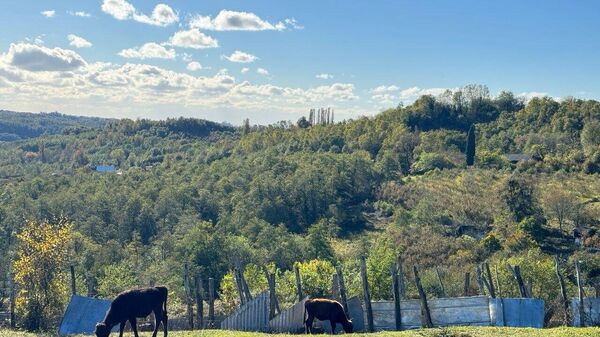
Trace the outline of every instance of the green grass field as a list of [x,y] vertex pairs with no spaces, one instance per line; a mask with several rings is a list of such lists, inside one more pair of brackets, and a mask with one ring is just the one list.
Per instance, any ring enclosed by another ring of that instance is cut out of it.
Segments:
[[[369,334],[354,334],[354,336],[361,337],[365,336],[374,337],[510,337],[583,337],[595,337],[600,336],[600,328],[569,328],[537,329],[509,328],[485,327],[454,327],[445,329],[428,329],[397,332],[384,332]],[[213,330],[204,330],[202,331],[181,331],[168,333],[172,337],[261,337],[276,336],[280,337],[291,336],[298,336],[300,335],[268,334],[231,331]],[[38,334],[21,332],[6,330],[0,330],[0,337],[53,337],[57,335],[40,333]],[[142,332],[139,337],[150,337],[152,332]],[[126,332],[123,337],[131,337],[134,335],[130,332]],[[114,333],[110,336],[116,337],[119,335]],[[157,336],[162,337],[162,333]]]

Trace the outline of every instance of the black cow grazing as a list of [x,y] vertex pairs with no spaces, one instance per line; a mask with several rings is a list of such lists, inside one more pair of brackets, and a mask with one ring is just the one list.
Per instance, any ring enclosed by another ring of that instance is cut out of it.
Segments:
[[167,315],[167,305],[168,289],[165,287],[160,286],[147,288],[131,290],[120,293],[113,301],[103,321],[96,325],[95,333],[97,337],[108,337],[113,327],[120,323],[120,332],[119,337],[123,337],[123,332],[126,322],[129,321],[135,336],[139,337],[136,324],[136,318],[144,318],[154,311],[155,319],[155,328],[152,336],[156,337],[161,321],[164,327],[164,337],[167,337],[168,316]]
[[305,321],[306,329],[306,333],[312,333],[313,328],[312,325],[315,318],[319,319],[321,321],[329,320],[332,328],[332,333],[335,333],[335,328],[337,323],[341,323],[345,332],[348,333],[353,333],[353,326],[352,321],[348,319],[341,304],[338,302],[333,300],[317,298],[318,299],[308,299],[305,303],[305,318],[307,313],[308,315]]

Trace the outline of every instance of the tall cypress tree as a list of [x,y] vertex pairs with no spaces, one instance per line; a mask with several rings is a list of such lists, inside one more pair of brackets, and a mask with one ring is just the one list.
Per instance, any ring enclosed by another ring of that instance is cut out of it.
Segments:
[[467,137],[466,150],[466,165],[471,167],[474,163],[475,157],[476,144],[475,131],[475,126],[476,125],[472,124],[469,129]]

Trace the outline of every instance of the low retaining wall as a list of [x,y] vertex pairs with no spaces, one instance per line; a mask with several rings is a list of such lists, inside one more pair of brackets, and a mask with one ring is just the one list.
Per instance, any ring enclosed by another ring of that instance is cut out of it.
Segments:
[[491,325],[499,326],[518,327],[522,327],[543,328],[544,322],[544,301],[540,299],[526,298],[497,298],[495,299],[489,299],[490,304],[489,305]]
[[[600,326],[600,298],[584,298],[584,320],[585,326]],[[570,305],[572,321],[573,326],[579,326],[580,324],[579,301],[578,297],[571,300],[571,307]]]
[[[486,296],[471,297],[443,298],[428,300],[433,326],[467,325],[490,325],[489,306],[489,302]],[[375,330],[396,330],[394,305],[394,301],[378,301],[372,303],[374,324]],[[401,303],[401,329],[413,329],[421,327],[421,309],[420,300],[403,300]]]
[[[544,321],[544,301],[539,299],[516,298],[491,299],[486,296],[476,296],[472,297],[440,298],[428,300],[433,325],[438,327],[449,326],[497,326],[542,328]],[[304,303],[306,299],[294,305],[269,321],[268,316],[268,293],[263,293],[224,320],[221,325],[222,329],[249,331],[256,331],[286,333],[299,333],[304,331]],[[393,301],[377,301],[372,303],[374,327],[377,331],[396,330],[394,305]],[[412,329],[421,328],[421,307],[420,300],[404,300],[400,302],[401,312],[401,329]],[[358,297],[348,300],[349,315],[353,322],[355,332],[365,331],[366,314]],[[330,333],[331,328],[329,323],[315,320],[314,327]],[[594,312],[598,320],[600,309],[600,300],[595,302]],[[338,324],[336,332],[342,331],[342,327]]]
[[[497,326],[542,328],[544,321],[544,301],[539,299],[518,298],[491,299],[485,296],[442,298],[428,300],[433,326]],[[389,301],[372,302],[374,324],[375,330],[396,330],[395,318],[394,302]],[[401,305],[401,329],[407,329],[422,328],[420,300],[402,300]]]

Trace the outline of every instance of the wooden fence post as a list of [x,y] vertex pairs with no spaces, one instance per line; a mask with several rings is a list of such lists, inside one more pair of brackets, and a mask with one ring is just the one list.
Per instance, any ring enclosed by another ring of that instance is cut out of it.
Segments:
[[193,330],[194,326],[193,321],[193,306],[191,300],[191,288],[189,282],[189,274],[188,263],[184,264],[184,275],[183,277],[185,293],[186,310],[188,321],[188,326],[189,330]]
[[268,267],[263,266],[263,271],[267,280],[269,289],[269,314],[271,320],[275,316],[276,312],[281,312],[279,306],[276,293],[275,274],[270,273],[267,268]]
[[469,296],[470,282],[470,274],[469,272],[465,272],[464,277],[464,287],[463,296]]
[[404,298],[406,293],[405,277],[404,276],[402,261],[400,257],[400,255],[397,260],[398,285],[400,298],[400,299]]
[[243,289],[246,300],[246,302],[250,302],[253,298],[248,285],[245,279],[245,277],[243,273],[244,269],[240,268],[240,276],[242,284],[242,289]]
[[496,293],[493,280],[490,269],[489,264],[488,262],[484,263],[484,267],[488,284],[488,289],[492,298],[496,298]]
[[14,281],[14,273],[11,272],[9,276],[9,290],[10,294],[9,295],[9,299],[10,303],[9,304],[10,326],[12,329],[16,328],[16,314],[15,310],[16,298],[16,291]]
[[200,274],[198,274],[195,279],[196,297],[197,314],[196,323],[198,328],[201,329],[204,327],[203,316],[204,316],[203,305],[203,295],[204,292],[203,287],[203,282]]
[[70,265],[69,269],[70,269],[71,287],[71,294],[73,295],[77,295],[76,284],[75,274],[75,270],[73,265]]
[[244,305],[246,303],[246,299],[240,274],[241,274],[239,268],[236,266],[234,269],[234,275],[235,283],[239,298],[240,298],[240,306]]
[[435,269],[437,276],[439,284],[441,291],[441,295],[442,297],[446,297],[446,294],[445,289],[443,284],[441,275],[438,268],[435,268]]
[[530,276],[527,280],[526,288],[527,292],[528,298],[533,298],[533,286],[532,282],[533,282],[531,277]]
[[395,264],[391,266],[392,286],[392,290],[394,302],[395,322],[395,327],[397,331],[401,330],[401,311],[400,294],[398,284],[398,280],[397,265]]
[[417,266],[415,265],[413,268],[415,278],[415,282],[418,290],[421,303],[421,319],[423,327],[428,328],[432,328],[433,326],[425,292],[422,286],[421,281],[419,275]]
[[338,276],[338,283],[340,293],[340,297],[344,310],[349,317],[349,312],[347,302],[347,296],[343,274],[343,273],[342,269],[340,265],[336,266],[336,272]]
[[298,298],[298,302],[301,302],[303,299],[302,283],[300,274],[299,269],[297,265],[294,265],[294,269],[295,275],[296,285]]
[[498,295],[501,299],[502,295],[500,282],[497,265],[494,265],[495,274],[496,282],[496,286]]
[[275,318],[276,310],[275,303],[275,299],[274,299],[276,296],[274,287],[273,287],[270,273],[267,272],[266,276],[269,289],[269,320],[271,320],[274,316]]
[[517,284],[520,294],[521,297],[526,298],[527,294],[520,271],[520,267],[518,265],[512,266],[508,265],[508,269],[512,274],[514,279]]
[[373,315],[370,297],[367,275],[366,261],[364,255],[360,261],[360,267],[364,298],[367,317],[368,328],[368,332],[374,332],[374,328]]
[[[485,269],[485,264],[481,264],[478,269],[479,279],[478,281],[484,286],[487,291],[488,295],[493,298],[495,298],[493,286],[491,283],[492,282],[491,277],[491,275],[488,282],[488,278],[484,275]],[[485,292],[482,292],[483,295],[485,295]]]
[[332,275],[332,285],[331,289],[332,293],[332,298],[339,301],[340,300],[339,281],[338,276],[336,272],[335,271]]
[[208,321],[207,323],[209,328],[215,328],[214,304],[215,296],[215,289],[214,278],[210,277],[208,281],[209,291],[209,306]]
[[272,284],[273,294],[273,300],[275,304],[275,308],[278,314],[282,312],[281,311],[277,296],[276,289],[276,275],[275,273],[271,273],[270,275],[270,279]]
[[555,255],[554,258],[555,266],[555,270],[559,285],[562,303],[563,304],[564,314],[565,323],[568,324],[570,320],[569,315],[569,310],[568,306],[569,306],[567,294],[565,286],[563,277],[560,271],[560,264],[558,256]]
[[87,295],[89,297],[94,297],[96,294],[95,289],[95,285],[96,281],[94,276],[91,275],[91,273],[86,277]]
[[584,301],[584,294],[582,282],[580,272],[580,262],[576,260],[575,268],[576,266],[576,275],[578,291],[578,295],[579,303],[578,308],[580,320],[579,321],[579,326],[584,328],[585,324],[585,320]]
[[478,285],[479,293],[481,295],[485,295],[484,284],[484,283],[481,266],[479,265],[477,265],[476,270],[476,277]]

